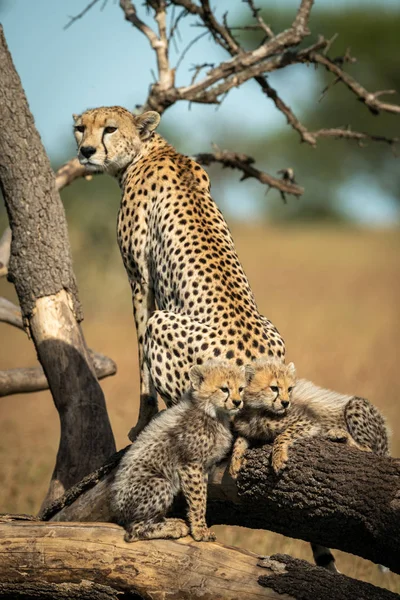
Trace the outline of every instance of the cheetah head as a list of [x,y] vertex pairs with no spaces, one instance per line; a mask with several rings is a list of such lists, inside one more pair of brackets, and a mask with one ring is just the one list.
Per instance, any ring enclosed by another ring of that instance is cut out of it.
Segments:
[[102,107],[88,110],[80,115],[73,115],[75,136],[78,146],[78,156],[80,163],[90,170],[107,172],[116,177],[128,164],[136,162],[140,158],[142,149],[145,142],[152,135],[160,120],[160,116],[157,112],[149,111],[137,116],[134,115],[124,108],[116,106],[117,107]]
[[243,406],[243,395],[247,382],[247,377],[245,368],[236,366],[223,361],[211,360],[202,365],[196,365],[192,367],[189,372],[193,399],[198,406],[211,416],[216,417],[223,415],[234,416]]
[[249,382],[244,395],[244,405],[249,407],[263,409],[275,415],[284,415],[290,406],[292,391],[296,383],[296,370],[293,363],[285,364],[273,359],[261,359],[246,366],[248,374]]

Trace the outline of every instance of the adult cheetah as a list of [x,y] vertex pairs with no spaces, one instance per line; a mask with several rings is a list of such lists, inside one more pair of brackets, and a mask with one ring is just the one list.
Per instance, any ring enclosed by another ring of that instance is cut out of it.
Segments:
[[191,366],[218,357],[240,365],[266,355],[283,361],[285,352],[283,339],[272,323],[260,314],[245,274],[237,256],[228,226],[210,194],[210,181],[203,168],[190,158],[179,153],[155,131],[160,119],[158,112],[148,111],[137,117],[124,108],[116,106],[91,109],[74,118],[79,161],[90,170],[104,171],[117,178],[122,190],[122,197],[118,220],[118,240],[123,260],[132,288],[133,306],[138,338],[141,387],[139,421],[129,434],[132,441],[157,411],[157,391],[169,407],[177,402],[189,385],[188,373]]

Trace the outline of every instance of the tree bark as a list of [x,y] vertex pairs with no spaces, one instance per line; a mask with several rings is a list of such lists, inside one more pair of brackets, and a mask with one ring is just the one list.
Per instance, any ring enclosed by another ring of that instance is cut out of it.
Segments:
[[[395,600],[396,594],[310,565],[306,562],[279,555],[263,560],[249,552],[212,543],[197,543],[190,537],[175,541],[169,540],[140,541],[130,544],[124,543],[122,529],[116,525],[98,524],[26,523],[0,523],[0,598],[28,598],[27,589],[36,591],[36,598],[84,598],[100,600],[114,598],[161,600],[165,598],[184,599],[201,598],[205,600],[253,600],[264,598],[271,600],[303,600],[310,597],[327,600],[352,600],[357,597],[366,600]],[[82,593],[79,597],[79,585]],[[72,593],[66,596],[66,590]]]
[[[246,463],[240,474],[236,485],[229,476],[225,464],[216,468],[209,482],[207,520],[209,524],[227,524],[274,531],[289,536],[349,552],[389,567],[393,572],[400,573],[400,460],[383,457],[344,447],[340,444],[309,439],[297,444],[293,447],[287,468],[280,477],[274,475],[269,462],[270,446],[250,450],[246,455]],[[104,469],[87,478],[74,492],[74,488],[40,516],[55,521],[114,521],[109,505],[109,493],[116,466],[123,450],[115,458],[110,460]],[[183,502],[177,501],[173,514],[180,517],[184,514]]]
[[82,316],[72,264],[64,209],[55,185],[55,179],[28,106],[27,101],[0,27],[0,62],[3,68],[0,81],[0,182],[5,201],[12,233],[11,253],[8,278],[15,284],[25,325],[29,328],[40,361],[47,378],[61,422],[61,437],[56,464],[45,503],[51,501],[104,462],[116,449],[102,391],[97,380],[79,323]]
[[[48,382],[42,368],[40,366],[36,367],[11,369],[4,371],[0,371],[0,397],[23,393],[28,393],[46,390],[49,388]],[[89,349],[89,354],[93,363],[96,375],[99,380],[114,375],[117,371],[117,367],[114,361],[107,356],[94,352]]]

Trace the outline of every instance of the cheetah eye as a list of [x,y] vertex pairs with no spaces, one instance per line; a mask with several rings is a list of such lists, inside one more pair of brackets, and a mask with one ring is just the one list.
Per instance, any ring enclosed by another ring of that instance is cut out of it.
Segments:
[[229,394],[229,388],[225,386],[221,386],[223,387],[220,387],[220,390],[224,393]]
[[288,388],[288,392],[291,393],[293,390],[293,386],[292,386]]
[[270,388],[273,392],[278,393],[279,393],[279,387],[277,386],[270,386]]
[[244,391],[244,387],[242,385],[238,390],[240,394]]
[[74,127],[75,132],[78,132],[83,133],[85,129],[85,126],[81,125],[78,125]]
[[117,129],[117,127],[108,126],[104,128],[104,132],[105,134],[109,134],[114,133]]

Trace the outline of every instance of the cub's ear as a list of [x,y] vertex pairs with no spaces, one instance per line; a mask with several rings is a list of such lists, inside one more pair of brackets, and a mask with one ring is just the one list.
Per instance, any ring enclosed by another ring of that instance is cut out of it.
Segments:
[[195,365],[190,368],[189,373],[189,378],[191,382],[193,389],[199,389],[199,388],[204,380],[204,375],[203,371],[200,366],[196,365]]
[[255,374],[255,369],[253,365],[251,364],[246,364],[245,367],[245,376],[247,385],[250,383],[253,378]]
[[293,362],[292,362],[287,365],[287,371],[290,376],[294,378],[296,377],[296,370],[295,366]]
[[159,113],[155,111],[148,111],[140,115],[135,118],[137,128],[141,139],[145,139],[149,137],[151,133],[155,130],[159,123],[161,118]]
[[74,122],[75,122],[79,119],[81,115],[75,114],[72,115]]

